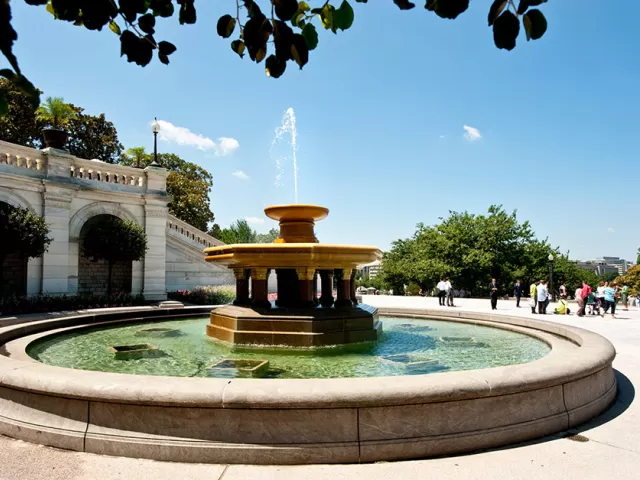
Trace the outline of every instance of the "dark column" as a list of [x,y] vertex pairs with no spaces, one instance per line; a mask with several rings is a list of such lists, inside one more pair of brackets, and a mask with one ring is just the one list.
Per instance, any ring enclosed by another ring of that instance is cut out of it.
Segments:
[[252,293],[252,306],[263,308],[270,308],[271,304],[268,299],[268,291],[267,282],[269,271],[268,269],[254,269],[251,271]]
[[236,298],[232,304],[240,306],[245,306],[250,304],[249,297],[249,286],[250,270],[242,268],[235,268],[233,269],[236,280]]
[[278,298],[276,302],[276,306],[285,308],[290,307],[294,307],[298,303],[299,297],[299,290],[297,282],[297,277],[295,269],[276,269],[277,279]]
[[315,274],[315,268],[297,268],[296,272],[298,280],[298,284],[300,295],[298,306],[302,308],[311,308],[315,306],[312,293],[313,281]]
[[324,307],[330,307],[334,304],[333,291],[333,282],[334,272],[331,270],[320,270],[321,284],[321,291],[320,304]]
[[356,272],[355,268],[352,272],[350,280],[350,297],[352,302],[354,306],[358,304],[358,302],[356,296]]
[[352,269],[336,269],[336,276],[338,277],[337,292],[337,297],[335,303],[336,307],[343,307],[352,306],[353,304],[351,300],[351,279]]

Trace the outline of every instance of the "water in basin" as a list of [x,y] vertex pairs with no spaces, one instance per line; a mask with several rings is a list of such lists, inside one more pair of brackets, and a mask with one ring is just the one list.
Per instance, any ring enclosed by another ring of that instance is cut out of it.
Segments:
[[[365,377],[427,374],[448,371],[488,368],[530,362],[547,354],[551,348],[545,343],[527,335],[505,330],[476,325],[436,320],[380,317],[384,325],[384,332],[377,343],[335,346],[311,351],[287,348],[253,348],[227,345],[206,336],[205,327],[209,318],[137,323],[118,326],[84,329],[43,338],[29,345],[28,354],[46,364],[71,368],[120,373],[193,377],[209,377],[216,374],[208,367],[223,359],[269,360],[269,369],[264,378],[318,378]],[[149,342],[164,352],[163,357],[120,360],[115,358],[108,346],[140,344],[144,337],[144,329],[164,329],[180,331],[180,335],[164,336],[150,334]]]

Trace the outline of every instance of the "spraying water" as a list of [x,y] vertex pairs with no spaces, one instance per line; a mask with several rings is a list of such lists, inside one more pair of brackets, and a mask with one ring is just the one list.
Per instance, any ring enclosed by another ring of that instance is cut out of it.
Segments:
[[[296,120],[294,109],[290,106],[283,114],[281,125],[275,130],[275,136],[271,146],[272,151],[273,147],[283,139],[286,134],[290,134],[290,144],[292,148],[293,171],[294,189],[294,193],[295,203],[298,203],[298,192],[297,149],[297,143]],[[281,158],[276,158],[276,166],[277,170],[276,179],[276,185],[280,186],[282,181],[283,169]]]

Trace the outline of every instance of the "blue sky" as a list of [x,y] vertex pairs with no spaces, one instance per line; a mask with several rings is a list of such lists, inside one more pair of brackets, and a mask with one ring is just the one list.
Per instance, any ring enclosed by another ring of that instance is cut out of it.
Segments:
[[[335,35],[321,30],[319,44],[302,72],[290,63],[284,76],[277,80],[266,78],[263,66],[238,58],[215,32],[217,18],[235,8],[233,1],[196,1],[199,21],[194,26],[179,26],[176,18],[158,21],[156,38],[171,41],[178,47],[168,67],[155,60],[144,69],[119,58],[119,39],[108,30],[93,32],[51,19],[46,10],[13,0],[14,26],[20,35],[15,49],[25,74],[47,95],[60,96],[94,114],[103,113],[116,124],[123,145],[153,147],[149,123],[153,116],[207,138],[191,142],[201,147],[159,142],[160,151],[174,152],[211,170],[216,181],[210,198],[217,222],[224,226],[238,218],[264,218],[262,209],[269,204],[294,202],[291,161],[283,158],[283,185],[276,186],[276,156],[288,154],[287,145],[270,146],[284,111],[293,106],[297,119],[298,140],[299,202],[326,205],[332,213],[315,228],[321,241],[373,244],[387,250],[394,239],[411,235],[417,222],[433,224],[450,210],[484,212],[491,203],[501,204],[531,222],[537,234],[578,258],[612,255],[633,259],[640,240],[640,224],[637,220],[637,152],[640,68],[636,19],[640,16],[640,2],[626,2],[623,10],[604,7],[598,0],[575,2],[551,0],[541,7],[550,24],[544,39],[526,43],[523,31],[513,52],[495,49],[486,20],[490,0],[477,0],[455,21],[443,20],[420,7],[403,13],[390,1],[353,4],[356,17],[351,30]],[[221,150],[218,138],[235,139],[240,147]],[[275,222],[254,223],[257,231],[267,231]],[[464,126],[472,127],[479,134],[466,139]],[[173,130],[173,139],[184,138],[184,131]],[[232,175],[243,171],[249,179]]]

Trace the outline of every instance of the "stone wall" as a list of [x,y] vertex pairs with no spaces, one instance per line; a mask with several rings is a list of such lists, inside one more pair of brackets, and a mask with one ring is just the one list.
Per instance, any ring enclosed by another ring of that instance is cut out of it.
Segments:
[[[107,293],[108,271],[108,263],[104,260],[94,261],[84,256],[79,257],[78,274],[78,293],[85,294],[103,295]],[[112,273],[112,293],[121,292],[131,293],[132,287],[132,262],[119,262],[114,265]]]
[[172,291],[188,289],[192,289],[198,286],[219,285],[235,285],[235,278],[232,271],[227,268],[208,263],[204,259],[205,256],[201,249],[197,248],[185,243],[179,242],[168,237],[166,251],[166,291]]
[[4,262],[4,281],[2,285],[0,285],[0,295],[25,295],[27,292],[27,262],[25,259],[21,259],[17,254],[12,254],[7,257]]

